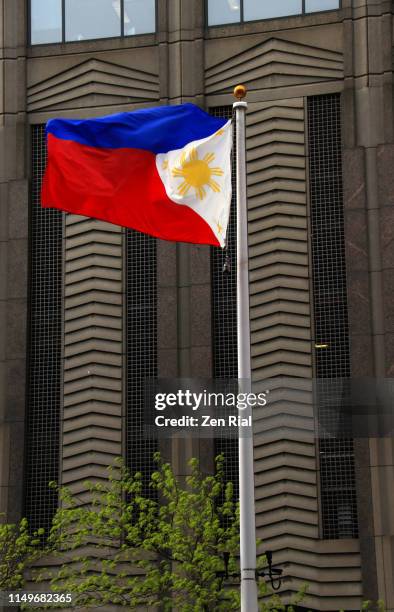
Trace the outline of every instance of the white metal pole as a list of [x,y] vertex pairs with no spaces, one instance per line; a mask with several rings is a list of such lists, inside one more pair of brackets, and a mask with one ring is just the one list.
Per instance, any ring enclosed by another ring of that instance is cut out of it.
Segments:
[[[248,392],[251,388],[250,322],[249,305],[248,231],[247,224],[246,165],[245,128],[245,115],[248,104],[240,99],[246,95],[246,88],[239,86],[234,89],[234,95],[240,100],[233,105],[236,116],[236,169],[237,189],[236,193],[237,213],[237,329],[238,351],[238,377],[241,382],[243,392]],[[253,449],[253,435],[242,435],[240,427],[239,442],[239,482],[240,504],[240,561],[241,583],[241,612],[258,612],[258,601],[256,579],[256,547]],[[250,406],[242,412],[242,416],[248,417],[253,413]]]

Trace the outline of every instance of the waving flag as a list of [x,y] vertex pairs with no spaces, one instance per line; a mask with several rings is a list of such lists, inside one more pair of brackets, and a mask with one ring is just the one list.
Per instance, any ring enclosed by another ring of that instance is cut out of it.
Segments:
[[56,208],[73,213],[96,218],[127,227],[167,240],[224,246],[231,200],[231,172],[230,159],[232,140],[232,122],[210,116],[191,103],[175,106],[166,106],[86,120],[51,119],[46,126],[48,153],[48,162],[42,189],[42,206]]

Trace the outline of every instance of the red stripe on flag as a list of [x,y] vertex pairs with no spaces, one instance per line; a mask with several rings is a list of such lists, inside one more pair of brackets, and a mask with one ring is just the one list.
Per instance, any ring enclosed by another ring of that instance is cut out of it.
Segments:
[[114,224],[135,229],[153,236],[167,240],[219,246],[218,241],[208,224],[193,210],[187,206],[174,203],[168,197],[157,171],[155,154],[139,149],[108,149],[92,147],[61,139],[48,134],[48,163],[44,179],[42,193],[42,206],[56,208],[72,213],[104,220]]

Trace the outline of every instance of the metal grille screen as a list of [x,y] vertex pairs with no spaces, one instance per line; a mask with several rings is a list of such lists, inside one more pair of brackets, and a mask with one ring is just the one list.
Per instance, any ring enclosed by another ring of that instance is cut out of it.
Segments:
[[[237,378],[238,374],[237,343],[236,279],[236,217],[235,182],[236,178],[235,169],[235,159],[233,155],[232,171],[233,195],[227,239],[231,267],[229,273],[223,273],[223,267],[225,259],[225,254],[223,250],[216,247],[211,247],[212,314],[213,320],[213,374],[215,378]],[[238,441],[218,438],[215,441],[215,455],[223,453],[226,459],[226,478],[234,483],[236,493],[238,496]],[[211,108],[210,113],[215,116],[228,119],[232,118],[232,106],[227,106]]]
[[[312,255],[315,331],[316,344],[327,345],[327,348],[315,350],[316,377],[320,379],[342,379],[350,377],[350,357],[349,344],[343,207],[340,110],[340,94],[332,94],[308,98],[309,162],[311,209]],[[321,497],[323,537],[331,539],[336,538],[357,537],[358,533],[353,439],[324,439],[320,441]],[[343,399],[340,392],[334,397],[324,393],[323,386],[319,398],[319,419],[323,425],[330,420],[330,406],[341,406]]]
[[158,449],[157,440],[144,438],[144,382],[146,378],[157,378],[157,270],[156,239],[133,230],[126,230],[126,270],[127,280],[126,284],[127,336],[127,392],[126,461],[129,468],[134,472],[141,472],[145,486],[145,492],[150,495],[151,491],[148,485],[154,466],[153,461],[153,455]]
[[48,529],[57,506],[57,494],[48,488],[48,483],[54,480],[58,481],[59,459],[61,362],[62,308],[62,213],[56,210],[40,208],[41,185],[47,159],[44,126],[38,125],[32,127],[32,175],[31,194],[30,273],[30,323],[28,383],[28,404],[26,428],[26,463],[25,512],[33,530],[39,527]]

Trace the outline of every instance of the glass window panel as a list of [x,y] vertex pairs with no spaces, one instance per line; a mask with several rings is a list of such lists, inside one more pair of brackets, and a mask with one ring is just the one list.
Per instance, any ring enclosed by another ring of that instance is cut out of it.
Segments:
[[124,0],[124,33],[126,36],[146,33],[155,32],[156,28],[155,3],[155,0]]
[[244,0],[244,17],[245,21],[262,19],[266,19],[297,14],[302,14],[302,0]]
[[57,42],[61,42],[62,36],[62,17],[61,0],[31,0],[31,44],[41,44]]
[[241,0],[208,0],[208,26],[232,23],[240,22],[240,4]]
[[73,41],[120,36],[121,31],[120,8],[120,0],[66,0],[65,6],[66,20],[65,28],[67,41]]
[[306,0],[305,5],[305,12],[314,12],[328,10],[338,9],[340,4],[339,0]]

